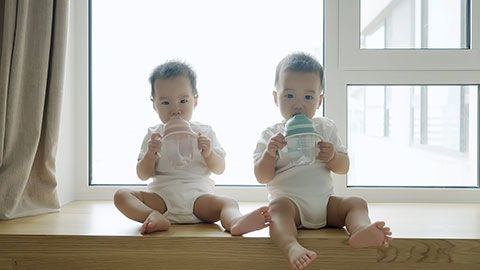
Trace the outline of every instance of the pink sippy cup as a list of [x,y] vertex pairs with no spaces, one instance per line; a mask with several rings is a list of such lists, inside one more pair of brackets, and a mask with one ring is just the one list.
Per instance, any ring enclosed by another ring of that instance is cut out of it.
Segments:
[[177,116],[173,116],[165,125],[165,129],[164,134],[162,138],[162,153],[169,162],[175,167],[180,168],[184,166],[193,160],[193,156],[194,150],[197,146],[197,136],[190,127],[190,123]]

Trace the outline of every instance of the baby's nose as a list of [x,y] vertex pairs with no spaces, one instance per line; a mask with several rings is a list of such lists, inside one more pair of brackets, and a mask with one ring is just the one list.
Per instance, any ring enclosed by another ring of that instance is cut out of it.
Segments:
[[303,108],[303,104],[300,102],[295,102],[294,107],[293,105],[294,109],[302,109]]

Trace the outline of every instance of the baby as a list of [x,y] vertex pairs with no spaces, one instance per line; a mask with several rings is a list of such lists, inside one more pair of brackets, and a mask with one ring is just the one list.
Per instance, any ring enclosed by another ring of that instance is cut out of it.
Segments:
[[[349,244],[355,248],[375,246],[382,246],[389,247],[387,241],[391,240],[391,231],[382,220],[372,224],[368,216],[368,207],[366,201],[357,197],[348,197],[334,196],[332,180],[330,173],[345,174],[349,171],[349,160],[346,149],[338,137],[336,127],[333,121],[324,117],[318,118],[313,118],[316,111],[320,106],[323,98],[323,68],[312,56],[302,53],[294,53],[284,58],[277,66],[273,96],[275,104],[279,107],[283,121],[264,130],[257,144],[254,154],[254,171],[258,182],[267,186],[270,202],[269,206],[272,219],[270,226],[270,235],[274,243],[284,252],[294,269],[303,269],[316,258],[317,254],[313,251],[305,249],[297,240],[297,228],[319,229],[326,226],[337,227],[346,227],[350,235]],[[314,163],[309,165],[295,166],[288,157],[286,142],[284,134],[286,121],[298,114],[302,114],[312,120],[315,130],[322,136],[322,141],[317,144],[318,154]]]
[[141,234],[167,230],[174,223],[192,223],[221,221],[222,226],[233,235],[240,235],[267,227],[271,219],[267,205],[245,215],[241,215],[237,202],[231,198],[213,194],[214,182],[209,177],[211,173],[220,174],[224,172],[225,166],[225,153],[216,137],[212,127],[198,122],[189,123],[199,149],[193,152],[192,160],[181,167],[177,167],[168,160],[169,155],[161,139],[164,135],[166,123],[172,118],[189,121],[198,102],[198,97],[196,85],[196,74],[186,63],[175,61],[169,61],[157,67],[150,76],[151,94],[154,109],[162,123],[148,129],[142,144],[137,166],[137,175],[142,181],[153,177],[153,182],[148,185],[148,191],[140,191],[123,188],[117,191],[114,196],[114,204],[124,215],[133,220],[143,223],[141,230]]

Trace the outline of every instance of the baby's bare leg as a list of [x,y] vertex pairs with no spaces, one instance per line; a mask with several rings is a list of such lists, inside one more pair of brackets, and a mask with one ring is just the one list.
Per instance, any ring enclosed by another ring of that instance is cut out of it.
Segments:
[[114,204],[124,215],[133,220],[143,223],[141,230],[141,234],[150,232],[167,230],[170,226],[170,222],[162,215],[166,210],[166,206],[164,200],[158,195],[154,193],[133,190],[124,188],[117,191],[114,196]]
[[368,206],[364,199],[356,197],[349,197],[331,196],[328,203],[327,212],[327,226],[340,227],[346,226],[350,236],[349,243],[352,247],[357,248],[375,246],[383,246],[388,247],[388,241],[392,240],[390,229],[385,226],[385,222],[379,221],[372,224],[368,216]]
[[295,204],[287,198],[280,198],[273,201],[269,204],[272,217],[272,221],[270,225],[270,235],[272,240],[282,251],[287,257],[294,269],[303,269],[316,258],[317,254],[316,253],[301,246],[297,240],[297,227],[300,223],[300,217],[299,212]]
[[267,206],[261,207],[245,215],[240,214],[238,203],[231,198],[224,196],[207,194],[201,196],[195,201],[194,208],[194,214],[201,219],[208,222],[215,222],[220,220],[223,227],[233,235],[241,235],[253,231],[265,228],[271,220],[270,214]]

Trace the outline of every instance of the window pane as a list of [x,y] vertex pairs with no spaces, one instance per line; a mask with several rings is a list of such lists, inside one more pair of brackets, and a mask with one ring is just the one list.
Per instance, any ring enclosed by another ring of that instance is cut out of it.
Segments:
[[184,60],[192,65],[198,76],[197,84],[199,99],[192,119],[212,126],[221,144],[227,153],[225,173],[219,176],[211,175],[217,184],[249,185],[258,184],[253,174],[253,152],[260,134],[265,128],[283,120],[272,98],[275,68],[278,62],[289,53],[296,51],[304,51],[313,55],[322,62],[323,42],[323,1],[311,0],[299,0],[293,6],[291,1],[227,1],[215,0],[197,1],[193,0],[163,1],[92,0],[92,97],[92,184],[144,184],[136,175],[136,165],[141,143],[148,128],[160,122],[149,99],[150,89],[148,78],[154,67],[170,59]]
[[469,24],[467,9],[469,2],[468,0],[361,0],[360,10],[361,22],[361,35],[360,48],[365,49],[434,49],[463,49],[470,48],[467,39]]
[[[478,186],[477,168],[478,142],[478,86],[363,86],[348,86],[348,148],[351,161],[351,167],[347,177],[347,186]],[[369,132],[369,123],[376,123],[376,132]],[[368,100],[374,100],[376,111],[371,111],[372,102]],[[373,99],[372,95],[378,96]]]

